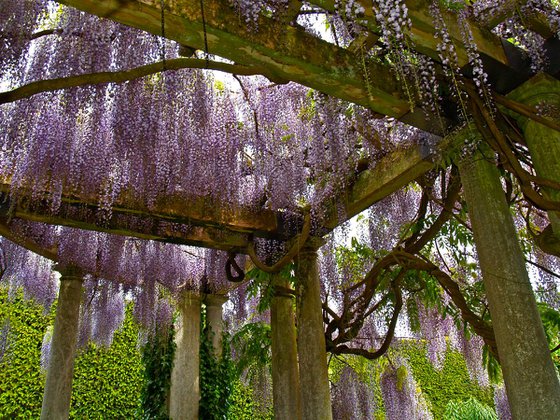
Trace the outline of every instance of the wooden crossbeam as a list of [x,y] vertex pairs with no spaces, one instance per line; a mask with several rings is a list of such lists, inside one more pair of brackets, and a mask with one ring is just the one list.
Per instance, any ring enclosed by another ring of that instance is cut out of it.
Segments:
[[[258,31],[247,27],[243,19],[229,4],[228,0],[204,0],[204,24],[199,0],[165,2],[165,36],[180,43],[201,50],[205,50],[205,32],[209,52],[237,63],[257,69],[262,74],[274,81],[281,82],[293,81],[328,94],[366,107],[380,114],[403,119],[410,111],[409,99],[404,91],[401,83],[389,66],[371,61],[365,64],[362,56],[313,36],[299,27],[286,24],[264,16],[260,18]],[[162,34],[160,2],[155,0],[60,0],[59,2],[86,12],[113,20],[158,35]],[[431,118],[427,118],[423,110],[416,107],[413,124],[421,129],[438,134],[442,134],[442,127]]]
[[[412,26],[410,36],[412,42],[411,47],[417,51],[439,61],[437,45],[440,40],[434,38],[435,28],[433,22],[433,18],[430,14],[429,9],[430,2],[426,0],[405,0]],[[487,29],[475,25],[471,25],[474,40],[480,52],[487,55],[495,60],[504,64],[509,64],[500,39]],[[459,28],[456,15],[442,9],[442,16],[447,26],[451,38],[456,48],[460,67],[465,65],[469,62],[468,55]],[[381,30],[377,22],[372,8],[373,4],[372,0],[360,0],[365,10],[364,18],[369,30],[379,34]],[[310,0],[310,3],[330,12],[335,12],[335,0]]]
[[34,202],[32,206],[21,202],[13,201],[7,193],[0,192],[0,217],[5,219],[17,218],[29,221],[76,228],[144,239],[183,245],[187,245],[226,250],[239,249],[245,249],[248,243],[248,234],[232,231],[227,229],[210,226],[194,226],[174,223],[155,217],[137,214],[134,209],[127,209],[130,213],[117,212],[107,221],[100,220],[98,209],[94,206],[86,206],[74,200],[64,200],[61,204],[58,212],[54,215],[46,202]]
[[[206,0],[202,3],[194,0],[164,1],[165,36],[183,45],[208,52],[252,69],[276,82],[293,81],[331,95],[366,107],[380,114],[395,117],[408,124],[436,134],[443,134],[444,128],[419,107],[410,113],[410,103],[400,81],[389,66],[369,60],[366,65],[360,49],[353,45],[349,48],[338,47],[306,32],[299,26],[289,24],[286,19],[274,19],[261,16],[258,25],[258,30],[248,27],[241,16],[232,8],[227,0]],[[487,28],[471,23],[472,35],[488,73],[490,84],[500,93],[505,94],[530,78],[530,73],[522,52],[516,47],[500,39]],[[154,0],[59,0],[59,2],[89,13],[116,21],[158,35],[162,34],[161,1]],[[412,42],[410,47],[439,61],[433,19],[428,10],[428,0],[406,0],[412,27],[410,34]],[[456,49],[460,66],[465,66],[465,75],[469,76],[468,56],[455,14],[442,10],[442,15]],[[373,14],[371,0],[360,0],[365,10],[365,22],[371,33],[378,37],[380,30]],[[554,58],[560,48],[553,38],[546,46],[554,68],[549,71],[554,76],[560,70]],[[334,12],[334,0],[311,0],[310,3],[329,12]],[[299,1],[293,0],[289,9],[289,21],[298,12]]]
[[[250,235],[285,240],[297,235],[301,220],[291,219],[283,212],[275,212],[264,209],[257,212],[245,209],[232,209],[227,206],[205,205],[203,200],[198,199],[187,201],[183,198],[170,196],[158,201],[149,209],[142,203],[125,194],[118,197],[113,207],[112,216],[108,221],[101,218],[102,212],[94,198],[63,194],[59,211],[53,214],[48,200],[13,200],[9,195],[10,185],[6,182],[0,184],[0,217],[13,217],[31,221],[71,227],[170,243],[205,247],[245,253]],[[331,206],[332,210],[321,227],[313,234],[324,235],[339,225],[433,168],[437,155],[422,146],[417,145],[389,153],[372,168],[358,174],[354,183]],[[340,203],[345,207],[342,213],[336,213]]]
[[332,210],[324,225],[326,229],[331,230],[368,208],[372,205],[408,184],[430,170],[434,168],[434,164],[440,155],[429,148],[421,145],[411,147],[394,151],[383,158],[371,169],[360,173],[356,180],[343,196],[337,198],[338,202],[343,204],[343,212],[339,214],[340,206],[332,204]]

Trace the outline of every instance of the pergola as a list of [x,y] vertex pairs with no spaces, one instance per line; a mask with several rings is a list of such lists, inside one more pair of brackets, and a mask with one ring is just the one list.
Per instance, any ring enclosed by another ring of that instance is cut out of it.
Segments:
[[[465,131],[448,136],[459,124],[452,112],[444,117],[444,127],[420,106],[410,110],[410,100],[393,70],[385,64],[369,62],[364,70],[360,54],[378,41],[381,33],[369,0],[362,0],[368,32],[344,48],[312,35],[294,23],[301,10],[302,1],[290,0],[282,19],[260,16],[257,31],[248,27],[227,0],[123,0],[63,0],[62,4],[173,40],[185,47],[230,60],[226,62],[186,57],[122,72],[109,72],[36,82],[0,95],[0,105],[40,92],[90,84],[124,81],[161,71],[183,68],[207,68],[243,75],[262,75],[277,83],[295,82],[324,93],[363,106],[382,116],[389,116],[441,138],[436,151],[417,145],[387,153],[373,168],[361,170],[341,197],[334,197],[329,216],[298,243],[298,328],[296,334],[291,300],[276,296],[271,307],[275,409],[277,418],[331,419],[325,343],[316,252],[323,236],[378,201],[405,186],[438,165],[454,146],[464,141]],[[490,307],[497,348],[514,418],[560,418],[560,387],[551,361],[525,266],[495,165],[474,156],[458,163]],[[257,213],[206,205],[203,199],[186,203],[170,195],[149,209],[130,193],[122,193],[113,204],[113,216],[104,226],[97,223],[97,197],[63,195],[60,209],[54,216],[46,203],[10,202],[10,179],[0,184],[0,211],[4,220],[9,217],[151,240],[225,250],[233,254],[248,254],[254,237],[273,238],[290,244],[300,241],[305,216],[265,210]],[[547,73],[533,77],[522,51],[490,30],[509,16],[498,14],[487,20],[487,25],[471,25],[472,33],[489,80],[495,102],[518,119],[539,176],[560,183],[560,138],[557,115],[549,119],[538,116],[532,106],[543,100],[556,106],[560,105],[560,41],[547,20],[537,14],[529,17],[525,25],[546,38],[545,53],[549,59]],[[42,416],[63,416],[69,402],[68,366],[63,362],[75,352],[64,343],[76,330],[55,327],[52,347],[60,349],[59,372],[49,371]],[[410,0],[406,2],[412,25],[410,36],[416,51],[439,62],[438,43],[427,0]],[[171,418],[196,418],[186,402],[175,402],[189,385],[188,378],[196,374],[196,361],[189,361],[188,352],[197,353],[196,346],[184,353],[173,376]],[[57,323],[78,315],[79,291],[70,280],[81,275],[72,268],[63,271]],[[442,13],[453,40],[466,87],[474,90],[468,50],[463,44],[455,13]],[[198,324],[195,312],[201,300],[187,293],[180,307],[184,318],[192,320],[183,324],[184,347],[192,347],[186,337],[195,337]],[[56,251],[40,249],[32,243],[13,237],[5,223],[0,224],[0,234],[50,258],[56,258]],[[312,0],[306,3],[328,12],[335,12],[335,1]],[[556,211],[550,210],[551,229],[559,241],[560,228]],[[149,228],[130,227],[130,217],[150,221]],[[217,330],[221,312],[216,311],[212,322]],[[68,314],[64,314],[64,299],[68,299]],[[345,211],[339,212],[335,203],[342,203]],[[52,407],[44,405],[46,400],[53,401]],[[518,7],[527,2],[510,2]],[[559,200],[551,193],[546,198]]]

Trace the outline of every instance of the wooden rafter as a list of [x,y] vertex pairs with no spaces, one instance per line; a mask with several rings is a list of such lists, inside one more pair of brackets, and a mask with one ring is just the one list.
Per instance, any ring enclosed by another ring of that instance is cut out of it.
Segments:
[[[297,234],[297,227],[302,221],[288,221],[285,213],[266,210],[255,212],[247,210],[219,208],[215,205],[206,206],[203,200],[186,201],[180,198],[170,196],[156,202],[149,210],[144,204],[133,199],[130,195],[122,194],[116,200],[112,208],[113,215],[108,222],[100,220],[98,202],[92,197],[79,197],[69,194],[63,194],[60,207],[56,214],[52,212],[48,201],[13,201],[9,194],[10,185],[5,181],[0,187],[0,216],[18,218],[30,221],[78,228],[171,243],[235,251],[245,253],[247,248],[249,235],[287,240]],[[434,167],[437,156],[424,147],[416,145],[406,149],[397,150],[388,154],[373,167],[358,174],[355,181],[343,196],[338,197],[336,204],[343,203],[344,211],[341,215],[334,210],[337,206],[333,203],[333,210],[314,234],[324,235],[340,224],[407,184]]]

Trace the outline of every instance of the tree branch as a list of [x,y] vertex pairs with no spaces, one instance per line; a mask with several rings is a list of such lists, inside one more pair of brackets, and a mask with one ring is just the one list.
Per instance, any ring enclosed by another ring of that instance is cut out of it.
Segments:
[[138,67],[128,70],[109,72],[92,73],[60,78],[36,81],[6,92],[0,92],[0,104],[8,103],[27,98],[39,93],[75,87],[90,85],[110,83],[122,83],[165,71],[185,69],[190,68],[216,70],[228,73],[243,75],[266,75],[264,70],[258,68],[207,60],[188,58],[177,58],[158,62]]

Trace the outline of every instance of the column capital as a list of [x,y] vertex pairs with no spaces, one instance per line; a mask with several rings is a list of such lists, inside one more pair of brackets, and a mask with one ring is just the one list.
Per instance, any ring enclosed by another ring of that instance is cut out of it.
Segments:
[[326,242],[323,238],[314,236],[310,236],[299,252],[299,254],[311,254],[316,253],[321,246]]
[[82,281],[84,276],[84,272],[83,272],[82,268],[74,264],[66,264],[58,263],[54,266],[54,270],[58,271],[61,275],[61,279],[66,280],[77,280]]
[[[544,116],[559,120],[560,110],[560,81],[544,73],[540,73],[512,91],[506,96],[510,99],[533,107],[542,104],[551,108],[540,110]],[[527,122],[527,118],[514,113],[511,111],[508,113],[515,117],[522,126]]]
[[532,106],[536,105],[540,102],[549,102],[560,104],[560,81],[550,75],[543,73],[539,73],[509,93],[507,97],[513,100]]
[[208,306],[221,306],[230,299],[227,295],[215,294],[205,294],[204,297],[203,302]]
[[202,297],[200,293],[196,291],[189,290],[185,290],[180,293],[180,300],[184,300],[197,301],[201,302],[202,301]]

